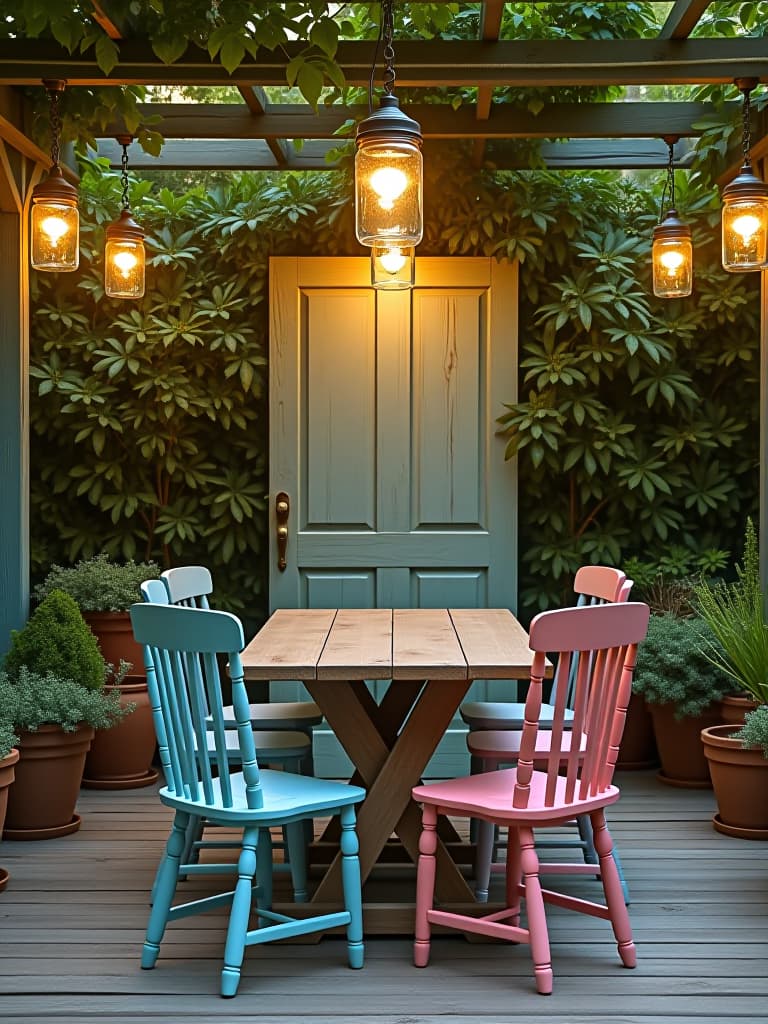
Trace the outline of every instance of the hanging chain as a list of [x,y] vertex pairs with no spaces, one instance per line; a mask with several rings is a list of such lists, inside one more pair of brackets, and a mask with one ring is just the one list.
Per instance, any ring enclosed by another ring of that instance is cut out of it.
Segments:
[[744,164],[750,164],[750,159],[749,153],[750,149],[750,95],[751,89],[747,88],[742,90],[744,98],[742,113],[742,144]]
[[674,164],[674,143],[669,140],[668,145],[669,158],[668,156],[668,175],[670,194],[670,209],[675,210],[675,187]]
[[127,153],[128,147],[128,143],[122,143],[121,177],[122,191],[122,207],[123,211],[129,211],[130,207],[128,195],[129,184],[128,173],[128,157]]
[[394,66],[395,55],[393,46],[394,24],[394,0],[382,0],[382,19],[384,48],[383,52],[385,64],[384,81],[384,88],[387,95],[393,95],[396,76]]
[[60,149],[60,135],[62,127],[60,109],[60,91],[55,89],[49,89],[48,93],[50,108],[51,148],[51,160],[54,165],[59,165]]

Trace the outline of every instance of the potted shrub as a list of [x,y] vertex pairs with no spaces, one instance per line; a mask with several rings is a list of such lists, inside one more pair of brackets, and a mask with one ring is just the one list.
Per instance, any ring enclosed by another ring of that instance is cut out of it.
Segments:
[[718,811],[713,820],[714,827],[720,832],[746,838],[768,839],[768,677],[768,625],[765,621],[762,588],[760,584],[757,537],[752,522],[748,519],[745,536],[743,565],[737,567],[736,582],[712,584],[702,582],[697,588],[699,608],[716,641],[707,644],[706,653],[711,662],[736,684],[745,705],[751,707],[740,730],[737,725],[727,724],[703,729],[701,735],[718,803]]
[[728,676],[703,652],[707,638],[713,647],[716,643],[701,618],[679,618],[671,614],[651,615],[647,636],[638,647],[637,662],[632,689],[645,697],[653,719],[655,736],[661,764],[660,779],[668,784],[689,787],[708,787],[712,784],[700,737],[702,728],[721,723],[719,700],[731,687]]
[[113,562],[103,553],[69,567],[53,565],[45,579],[35,590],[35,597],[42,600],[55,589],[63,590],[75,601],[98,641],[105,660],[112,665],[128,664],[128,672],[107,684],[107,689],[116,688],[124,707],[134,704],[135,712],[107,733],[97,732],[86,760],[83,785],[90,788],[127,789],[153,784],[159,776],[152,764],[156,741],[143,665],[143,652],[134,640],[128,613],[130,605],[141,599],[140,585],[144,580],[159,577],[160,567],[154,562]]
[[4,833],[6,839],[45,839],[66,835],[79,829],[80,817],[74,812],[86,755],[96,728],[108,728],[126,713],[120,706],[118,695],[99,688],[89,688],[53,672],[37,672],[22,666],[13,678],[6,671],[0,672],[0,719],[11,722],[19,737],[15,780],[9,790]]
[[[14,779],[14,767],[19,758],[18,750],[14,748],[18,739],[10,722],[0,720],[0,835],[2,835],[6,813],[9,788]],[[7,884],[9,875],[5,869],[0,868],[0,893],[4,890]]]
[[73,832],[80,826],[74,807],[85,760],[95,727],[106,728],[118,721],[129,711],[121,708],[118,694],[104,692],[107,668],[96,641],[72,597],[55,589],[43,600],[22,630],[12,632],[11,646],[4,660],[0,721],[11,722],[20,736],[16,779],[10,791],[5,830],[10,838],[46,838]]

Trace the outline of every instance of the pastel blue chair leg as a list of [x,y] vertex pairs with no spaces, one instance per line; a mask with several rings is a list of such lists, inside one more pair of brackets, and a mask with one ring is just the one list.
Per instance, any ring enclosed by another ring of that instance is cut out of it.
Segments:
[[588,815],[582,815],[577,818],[577,825],[580,838],[583,845],[583,853],[585,862],[591,864],[599,864],[599,859],[594,844],[591,824]]
[[[258,835],[257,848],[257,856],[256,879],[259,885],[259,894],[257,898],[257,909],[271,910],[273,894],[273,881],[272,860],[273,856],[271,831],[267,828],[261,828]],[[268,919],[259,917],[259,926],[270,923]]]
[[156,879],[154,899],[150,913],[141,959],[141,968],[152,969],[156,963],[178,880],[181,854],[184,848],[185,837],[190,816],[187,812],[177,811]]
[[361,880],[359,858],[359,843],[356,831],[356,816],[354,806],[350,805],[340,809],[341,830],[340,845],[342,856],[342,882],[345,908],[350,914],[350,921],[347,927],[348,961],[351,968],[363,968],[364,960],[363,928],[361,894]]
[[622,889],[624,901],[626,906],[630,906],[630,898],[628,885],[625,879],[619,854],[615,844],[612,851],[613,859],[615,863]]
[[257,865],[257,848],[260,829],[252,826],[244,829],[242,848],[238,862],[238,879],[234,891],[224,951],[224,966],[221,979],[221,996],[232,997],[237,993],[246,943],[252,900],[252,888]]
[[488,900],[491,869],[491,861],[495,838],[495,824],[476,818],[477,824],[476,860],[475,879],[475,897],[478,902],[484,903]]
[[290,853],[289,860],[295,903],[303,903],[307,901],[307,863],[305,839],[304,820],[285,824],[284,829],[287,837],[286,848]]

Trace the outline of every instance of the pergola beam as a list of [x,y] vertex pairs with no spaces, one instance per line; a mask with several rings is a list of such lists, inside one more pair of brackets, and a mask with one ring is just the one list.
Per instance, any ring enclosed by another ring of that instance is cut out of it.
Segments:
[[688,37],[698,23],[706,9],[710,6],[711,0],[675,0],[675,1],[659,34],[659,39],[684,39]]
[[[480,39],[486,42],[499,40],[504,8],[504,4],[499,0],[485,0],[481,7],[480,26]],[[484,120],[488,118],[491,109],[493,90],[491,86],[483,85],[478,88],[476,107],[476,116],[478,120]],[[477,137],[473,145],[473,162],[477,167],[482,163],[485,146],[484,138]]]
[[[231,140],[225,147],[217,139],[168,139],[158,158],[139,151],[131,157],[131,168],[136,171],[159,170],[329,170],[336,166],[326,160],[326,154],[339,145],[337,140],[308,140],[299,152],[290,153],[287,165],[278,165],[266,142],[259,140]],[[667,167],[667,147],[659,140],[584,139],[565,142],[543,142],[539,151],[543,164],[552,170],[609,168],[620,169],[651,169]],[[489,141],[487,158],[496,168],[530,170],[529,151],[522,152],[510,139]],[[115,140],[106,138],[99,141],[98,156],[108,158],[112,167],[119,168],[121,152]],[[676,166],[685,167],[685,154]],[[426,142],[427,160],[429,156],[429,141]],[[683,144],[679,143],[678,151],[683,153]]]
[[[694,125],[715,113],[714,105],[706,103],[680,102],[617,102],[549,104],[537,114],[503,105],[495,105],[485,120],[477,121],[473,107],[467,106],[455,110],[446,104],[407,104],[407,113],[420,122],[425,139],[496,138],[644,138],[672,134],[682,137],[697,137],[702,131]],[[264,113],[256,113],[236,104],[145,104],[141,108],[146,115],[160,115],[160,121],[153,127],[167,139],[291,139],[298,138],[339,140],[335,133],[348,118],[361,118],[367,116],[367,107],[321,107],[317,113],[305,104],[269,104]],[[110,125],[103,132],[104,137],[117,135],[120,126]],[[735,102],[726,106],[732,109],[734,118],[741,105]]]
[[[400,41],[397,50],[398,85],[402,87],[451,86],[520,86],[666,84],[674,85],[727,83],[745,75],[768,76],[768,49],[763,38],[612,40],[421,41]],[[120,62],[109,77],[99,68],[91,52],[71,55],[53,40],[0,40],[0,83],[37,86],[44,77],[66,78],[70,86],[142,84],[255,85],[284,85],[287,62],[302,49],[301,44],[289,43],[278,52],[260,51],[255,59],[248,58],[230,75],[202,49],[191,45],[177,63],[165,64],[155,56],[146,40],[132,39],[119,42]],[[367,85],[370,72],[371,42],[346,41],[339,44],[337,59],[349,85]]]

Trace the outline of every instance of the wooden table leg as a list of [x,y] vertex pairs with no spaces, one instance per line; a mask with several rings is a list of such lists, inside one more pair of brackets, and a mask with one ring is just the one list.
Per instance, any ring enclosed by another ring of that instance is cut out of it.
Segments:
[[[367,701],[360,693],[360,685],[342,681],[307,682],[307,686],[368,788],[368,793],[358,812],[361,872],[363,881],[368,877],[385,843],[393,831],[398,834],[414,862],[417,858],[420,829],[420,813],[410,796],[412,787],[419,783],[424,769],[470,685],[469,680],[440,680],[425,684],[405,724],[390,750],[368,712]],[[439,841],[437,895],[444,901],[467,902],[472,900],[471,891],[443,845]],[[338,853],[312,899],[324,903],[341,897],[341,859]]]

